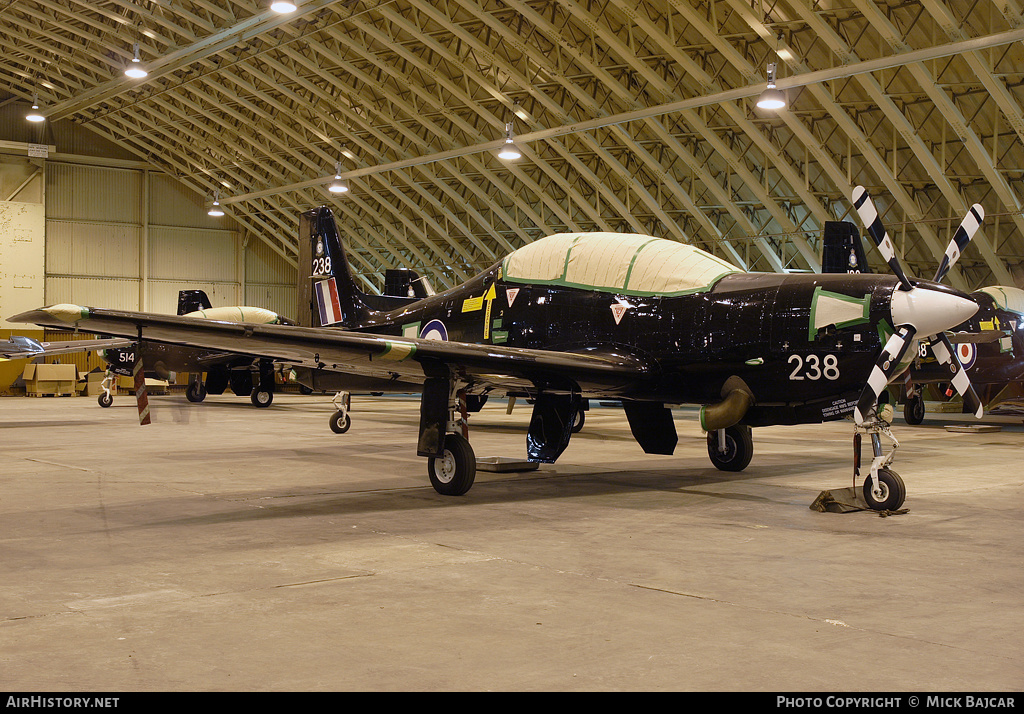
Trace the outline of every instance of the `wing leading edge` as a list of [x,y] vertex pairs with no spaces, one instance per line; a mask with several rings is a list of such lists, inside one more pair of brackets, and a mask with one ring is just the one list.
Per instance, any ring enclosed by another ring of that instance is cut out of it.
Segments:
[[95,351],[125,347],[131,345],[132,341],[128,339],[111,339],[79,340],[55,342],[39,342],[30,338],[16,336],[12,336],[8,343],[0,344],[0,358],[9,359],[30,359],[89,351]]

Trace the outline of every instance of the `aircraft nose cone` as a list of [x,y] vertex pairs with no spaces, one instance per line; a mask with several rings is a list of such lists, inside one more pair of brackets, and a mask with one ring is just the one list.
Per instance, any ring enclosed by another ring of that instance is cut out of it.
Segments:
[[968,297],[949,292],[919,286],[907,291],[894,289],[891,305],[891,312],[894,325],[910,324],[914,327],[919,337],[935,334],[953,328],[973,316],[978,309],[978,305]]

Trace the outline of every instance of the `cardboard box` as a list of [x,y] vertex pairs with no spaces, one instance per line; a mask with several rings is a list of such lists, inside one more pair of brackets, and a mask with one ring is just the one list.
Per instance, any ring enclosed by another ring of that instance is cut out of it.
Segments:
[[[134,377],[119,375],[115,377],[115,387],[110,391],[114,394],[119,392],[131,395],[135,393]],[[169,382],[165,380],[161,380],[152,378],[145,378],[145,382],[148,394],[169,394]],[[102,392],[102,387],[97,383],[97,395]],[[102,382],[103,375],[100,373],[99,382]]]
[[158,394],[165,395],[169,393],[169,383],[167,380],[163,380],[150,378],[146,378],[145,382],[148,394]]
[[70,364],[27,364],[22,375],[26,385],[26,395],[76,395],[76,384],[78,380],[78,371],[76,365]]
[[[105,377],[105,372],[91,372],[86,375],[86,387],[85,394],[88,396],[98,396],[103,393],[102,383]],[[112,395],[117,395],[117,387],[116,380],[112,380],[111,391]]]

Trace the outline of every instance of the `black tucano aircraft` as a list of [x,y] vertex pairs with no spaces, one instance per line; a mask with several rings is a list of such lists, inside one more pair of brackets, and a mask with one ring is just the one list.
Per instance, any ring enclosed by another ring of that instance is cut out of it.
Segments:
[[751,426],[823,422],[854,414],[857,430],[870,434],[876,455],[862,492],[875,510],[899,508],[906,489],[881,449],[879,434],[891,435],[876,402],[889,381],[907,367],[913,344],[969,319],[978,306],[965,295],[935,281],[908,281],[865,191],[858,186],[853,201],[895,275],[748,273],[692,246],[647,236],[601,233],[573,233],[550,236],[520,248],[464,284],[389,311],[376,310],[353,282],[332,213],[325,207],[303,213],[299,239],[313,245],[314,298],[327,326],[264,325],[103,309],[61,304],[13,316],[13,321],[241,353],[310,369],[370,377],[378,391],[416,391],[421,394],[418,454],[427,458],[430,481],[439,494],[462,495],[472,486],[477,468],[465,421],[466,399],[497,392],[533,400],[526,450],[532,462],[554,462],[567,446],[582,399],[595,398],[620,400],[633,435],[646,453],[672,454],[677,438],[670,405],[698,404],[712,462],[721,470],[740,471],[748,465],[753,452]]

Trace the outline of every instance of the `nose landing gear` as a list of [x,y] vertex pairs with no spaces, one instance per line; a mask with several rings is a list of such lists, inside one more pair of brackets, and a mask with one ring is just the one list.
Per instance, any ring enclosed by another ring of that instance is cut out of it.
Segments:
[[[893,411],[891,406],[887,404],[875,408],[860,425],[855,425],[854,442],[854,487],[860,475],[862,435],[868,435],[871,440],[873,455],[870,471],[863,483],[862,492],[864,500],[871,509],[878,511],[895,511],[903,505],[906,495],[906,488],[899,474],[889,468],[899,444],[890,431]],[[892,443],[892,449],[885,455],[881,440],[883,435]]]

